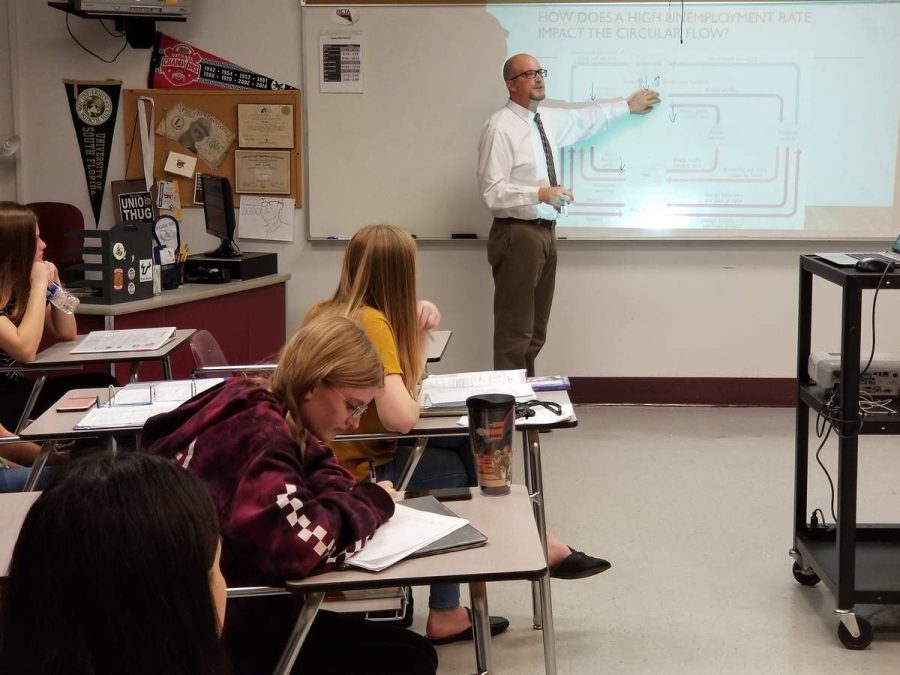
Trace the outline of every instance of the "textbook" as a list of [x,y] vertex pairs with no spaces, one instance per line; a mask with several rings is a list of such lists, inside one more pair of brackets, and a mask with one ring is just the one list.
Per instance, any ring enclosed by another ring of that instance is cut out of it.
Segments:
[[526,370],[515,370],[483,371],[437,375],[429,375],[422,383],[418,400],[420,408],[465,406],[466,399],[470,396],[489,394],[506,394],[514,396],[519,402],[535,399],[534,389],[526,382]]
[[[469,523],[462,527],[431,543],[419,549],[409,556],[409,558],[423,557],[435,554],[477,547],[486,544],[488,538],[482,533]],[[404,500],[399,503],[414,509],[452,517],[458,515],[433,496],[428,495]]]
[[163,327],[159,328],[151,328],[99,331],[92,331],[69,353],[76,354],[107,353],[135,351],[153,351],[159,349],[175,335],[176,327]]
[[352,613],[387,612],[400,613],[406,600],[406,593],[403,587],[396,586],[384,588],[360,589],[341,591],[331,591],[325,594],[322,604],[321,609],[344,613]]

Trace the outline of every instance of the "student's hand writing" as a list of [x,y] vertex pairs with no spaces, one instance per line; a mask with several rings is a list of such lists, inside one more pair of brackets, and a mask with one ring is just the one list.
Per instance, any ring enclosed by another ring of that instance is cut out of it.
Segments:
[[388,493],[392,500],[396,500],[397,496],[397,491],[395,490],[392,482],[387,480],[382,481],[378,481],[376,484]]
[[660,103],[660,98],[658,92],[648,89],[642,89],[632,94],[627,100],[629,111],[633,114],[645,114],[651,111],[654,105]]
[[417,304],[417,326],[419,330],[432,330],[438,327],[440,323],[441,315],[437,307],[429,301],[425,300],[419,300]]

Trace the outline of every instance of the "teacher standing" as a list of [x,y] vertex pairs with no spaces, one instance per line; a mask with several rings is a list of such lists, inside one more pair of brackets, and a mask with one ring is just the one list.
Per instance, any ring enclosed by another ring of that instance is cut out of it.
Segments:
[[510,98],[505,107],[491,116],[483,129],[478,150],[478,180],[482,198],[494,216],[488,244],[488,257],[494,280],[494,369],[524,369],[533,376],[535,360],[545,341],[554,291],[557,262],[556,217],[574,198],[573,191],[557,182],[555,149],[590,138],[618,118],[631,114],[646,114],[660,101],[657,91],[641,89],[627,99],[590,103],[573,108],[552,108],[539,115],[537,108],[545,96],[544,78],[548,75],[535,57],[523,53],[510,57],[504,65],[503,76]]

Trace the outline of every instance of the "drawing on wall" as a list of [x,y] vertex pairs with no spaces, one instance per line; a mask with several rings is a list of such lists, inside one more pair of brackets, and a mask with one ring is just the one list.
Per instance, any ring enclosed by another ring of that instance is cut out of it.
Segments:
[[255,239],[294,242],[294,225],[295,203],[294,199],[263,196],[242,195],[239,214],[239,235],[241,239]]

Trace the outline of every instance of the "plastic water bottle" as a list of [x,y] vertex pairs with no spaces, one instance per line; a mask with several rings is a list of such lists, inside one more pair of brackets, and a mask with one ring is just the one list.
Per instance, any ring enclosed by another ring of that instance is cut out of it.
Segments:
[[81,300],[71,294],[59,284],[52,283],[48,286],[47,295],[47,299],[51,304],[59,309],[66,314],[72,314],[79,305]]

